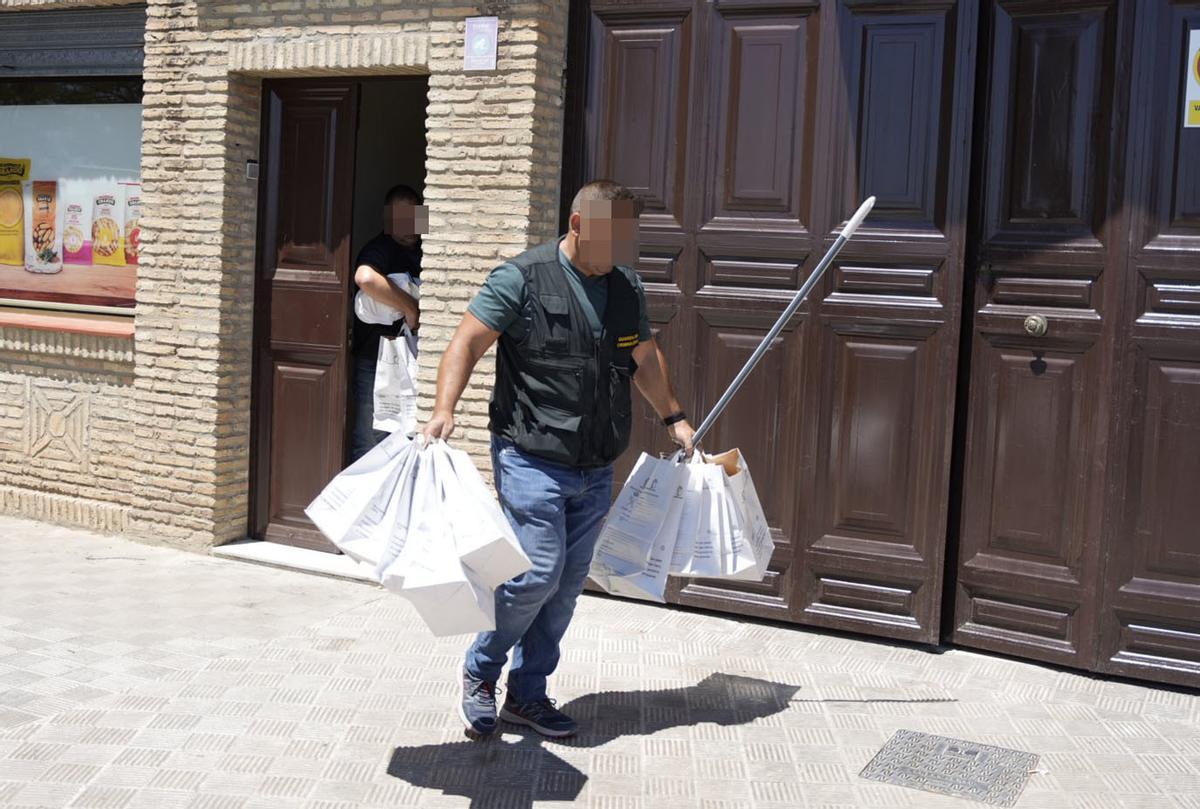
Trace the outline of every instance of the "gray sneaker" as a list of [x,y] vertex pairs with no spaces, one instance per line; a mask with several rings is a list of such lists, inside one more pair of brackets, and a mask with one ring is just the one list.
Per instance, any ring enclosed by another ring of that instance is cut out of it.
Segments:
[[466,728],[467,735],[472,738],[485,738],[493,734],[498,728],[495,683],[482,680],[474,677],[465,671],[465,666],[460,666],[460,676],[462,684],[462,696],[458,706],[460,716]]
[[500,718],[507,722],[529,727],[541,735],[554,738],[562,738],[574,735],[578,729],[578,724],[563,712],[557,709],[553,700],[547,699],[524,703],[516,703],[510,696],[505,702],[500,712]]

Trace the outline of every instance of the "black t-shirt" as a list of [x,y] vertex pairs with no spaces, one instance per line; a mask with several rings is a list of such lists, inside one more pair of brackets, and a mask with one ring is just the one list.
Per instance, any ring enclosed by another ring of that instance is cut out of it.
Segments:
[[[395,273],[408,273],[414,280],[420,277],[421,250],[402,246],[386,233],[380,233],[363,247],[354,264],[354,270],[363,265],[370,266],[385,276]],[[364,323],[355,316],[353,322],[352,352],[357,356],[377,357],[380,336],[394,337],[400,333],[403,318],[388,326]]]

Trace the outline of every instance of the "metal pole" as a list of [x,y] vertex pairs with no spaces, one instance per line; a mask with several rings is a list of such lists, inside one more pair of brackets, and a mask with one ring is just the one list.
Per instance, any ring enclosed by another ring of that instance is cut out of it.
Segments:
[[771,329],[758,346],[696,431],[693,438],[693,446],[697,447],[743,384],[772,343],[802,303],[828,267],[874,206],[875,200],[873,195],[862,204],[785,309]]

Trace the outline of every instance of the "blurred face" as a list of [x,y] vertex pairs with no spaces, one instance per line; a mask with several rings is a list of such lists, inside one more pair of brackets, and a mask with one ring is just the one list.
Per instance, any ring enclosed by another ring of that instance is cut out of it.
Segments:
[[428,233],[428,208],[424,205],[419,205],[407,200],[395,200],[384,207],[384,231],[399,243],[407,247],[414,247],[418,243],[420,235]]
[[634,200],[584,200],[581,212],[571,215],[571,228],[578,233],[577,264],[592,274],[601,275],[608,274],[616,266],[634,266],[638,257],[639,237],[639,224]]

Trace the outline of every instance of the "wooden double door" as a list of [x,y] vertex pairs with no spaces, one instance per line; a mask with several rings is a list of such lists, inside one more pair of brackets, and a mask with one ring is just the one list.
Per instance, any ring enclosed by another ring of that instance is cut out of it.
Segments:
[[[564,188],[590,177],[611,177],[644,195],[641,266],[656,328],[692,414],[706,413],[863,197],[877,195],[876,210],[783,333],[707,441],[710,448],[740,447],[750,460],[777,543],[768,578],[760,585],[691,582],[670,594],[680,603],[931,643],[941,639],[1070,665],[1176,682],[1200,683],[1200,182],[1197,131],[1182,128],[1187,31],[1200,25],[1200,3],[1162,0],[655,0],[573,3]],[[662,429],[643,407],[634,446],[665,449]]]

